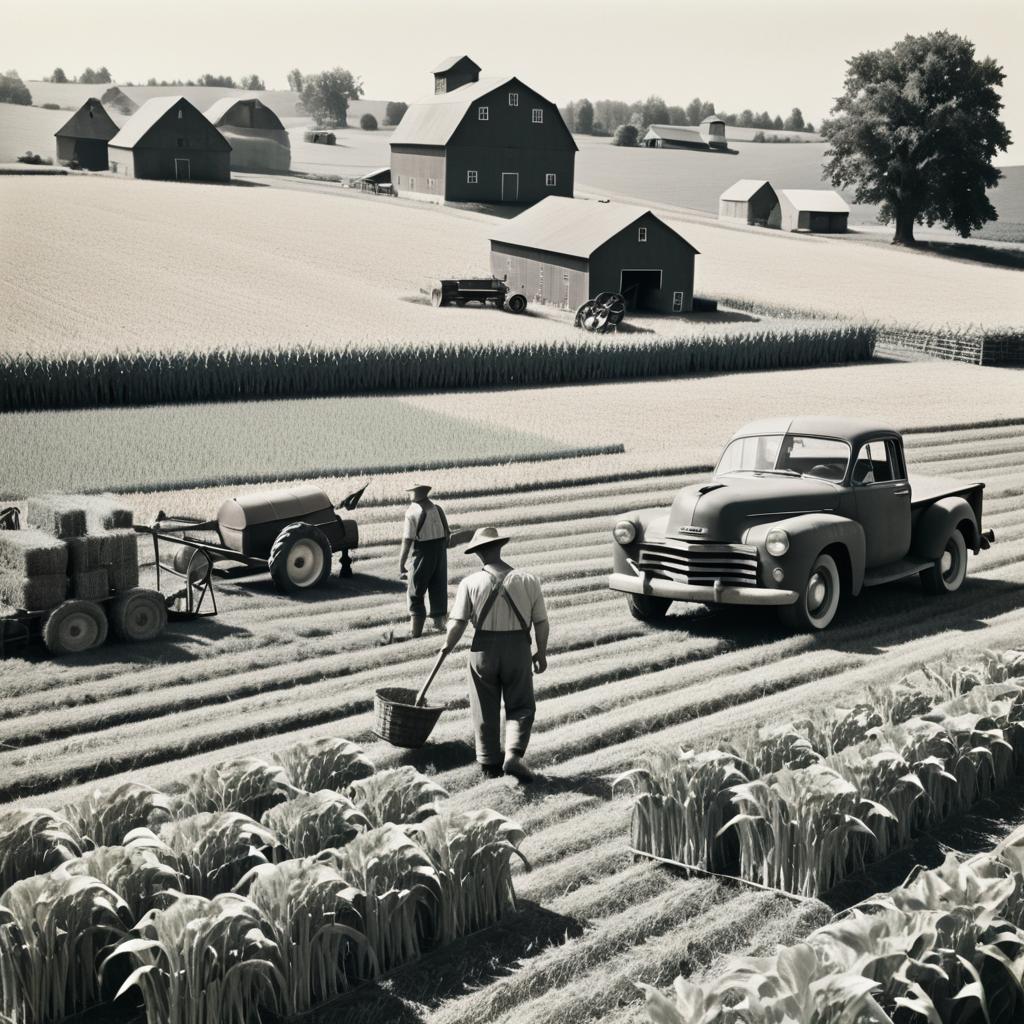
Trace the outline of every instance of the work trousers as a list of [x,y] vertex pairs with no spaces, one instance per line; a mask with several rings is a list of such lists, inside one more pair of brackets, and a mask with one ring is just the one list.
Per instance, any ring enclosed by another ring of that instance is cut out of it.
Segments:
[[412,616],[426,616],[425,596],[429,598],[430,616],[434,618],[446,617],[448,609],[447,544],[444,537],[434,540],[414,542],[412,553],[412,569],[409,575],[408,586],[409,611]]
[[530,634],[520,630],[507,632],[478,630],[474,634],[470,657],[470,674],[471,678],[470,703],[474,727],[477,762],[487,765],[500,765],[504,758],[500,732],[500,715],[502,702],[505,709],[505,752],[523,756],[526,752],[535,715]]

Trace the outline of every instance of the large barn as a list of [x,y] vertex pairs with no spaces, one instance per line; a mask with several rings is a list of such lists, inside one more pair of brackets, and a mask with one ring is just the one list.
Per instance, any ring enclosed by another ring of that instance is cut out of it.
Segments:
[[117,126],[98,99],[90,97],[69,120],[55,134],[58,163],[71,164],[87,170],[108,170],[108,143],[118,132]]
[[276,113],[257,98],[243,98],[225,97],[215,102],[204,114],[228,141],[231,146],[231,169],[236,171],[275,172],[287,172],[290,168],[291,153],[289,135]]
[[790,232],[804,230],[817,233],[837,233],[846,232],[848,225],[849,207],[837,193],[831,190],[793,189],[783,189],[778,192],[781,209],[781,228]]
[[466,56],[447,60],[435,69],[435,94],[410,106],[390,138],[392,184],[398,195],[436,202],[532,203],[549,196],[573,196],[576,144],[556,105],[514,77],[479,79],[479,67]]
[[630,309],[664,313],[684,313],[693,309],[695,247],[649,210],[623,203],[549,197],[513,219],[499,222],[491,237],[491,274],[526,294],[531,301],[572,309],[604,291],[622,293]]
[[763,180],[741,179],[720,195],[718,217],[722,220],[738,220],[748,224],[779,228],[781,223],[781,212],[779,199],[770,182]]
[[128,121],[108,145],[110,170],[129,177],[167,180],[225,182],[230,180],[231,145],[200,111],[181,95],[150,98]]

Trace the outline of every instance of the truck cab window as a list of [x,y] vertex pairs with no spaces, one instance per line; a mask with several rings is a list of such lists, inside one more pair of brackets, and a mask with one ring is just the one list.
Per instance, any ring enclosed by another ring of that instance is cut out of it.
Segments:
[[866,485],[892,481],[899,478],[899,474],[892,461],[893,451],[889,443],[879,440],[862,445],[854,465],[853,480],[854,485]]

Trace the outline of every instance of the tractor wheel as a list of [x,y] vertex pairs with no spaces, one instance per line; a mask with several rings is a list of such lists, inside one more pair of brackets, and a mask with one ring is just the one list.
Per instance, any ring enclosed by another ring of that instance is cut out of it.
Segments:
[[966,577],[967,565],[967,548],[963,533],[958,529],[954,529],[948,539],[940,559],[919,574],[925,590],[932,594],[952,593],[958,590]]
[[505,303],[505,307],[509,313],[518,314],[524,312],[527,307],[527,298],[521,294],[514,294],[509,297]]
[[655,596],[634,594],[628,594],[627,599],[628,606],[632,616],[642,622],[653,623],[662,622],[665,618],[672,602],[670,599]]
[[103,609],[97,603],[81,600],[68,600],[56,607],[46,619],[43,628],[43,638],[46,648],[55,656],[80,653],[101,645],[107,639],[108,623]]
[[188,576],[189,583],[197,583],[203,580],[211,563],[211,557],[201,550],[182,545],[175,553],[173,560],[173,568],[180,573]]
[[135,588],[120,595],[113,603],[110,614],[110,625],[115,635],[122,640],[132,642],[148,641],[156,638],[163,630],[167,623],[167,609],[163,595],[156,591],[139,588]]
[[310,589],[321,584],[329,575],[331,567],[331,547],[324,533],[315,526],[302,523],[294,523],[282,529],[275,540],[270,553],[269,562],[270,573],[275,584],[281,592],[287,593]]

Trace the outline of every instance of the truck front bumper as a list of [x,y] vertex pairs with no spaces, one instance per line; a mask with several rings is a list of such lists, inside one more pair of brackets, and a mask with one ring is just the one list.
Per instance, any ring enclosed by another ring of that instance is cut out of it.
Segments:
[[612,591],[666,598],[671,600],[698,603],[712,603],[765,606],[789,605],[796,602],[799,595],[795,591],[760,587],[712,586],[689,584],[625,573],[614,573],[609,576],[609,586]]

